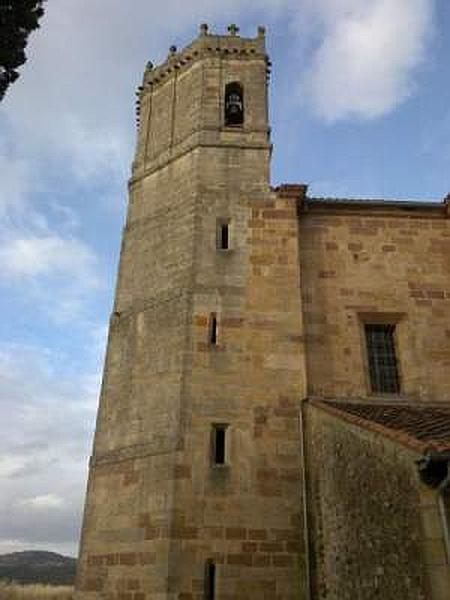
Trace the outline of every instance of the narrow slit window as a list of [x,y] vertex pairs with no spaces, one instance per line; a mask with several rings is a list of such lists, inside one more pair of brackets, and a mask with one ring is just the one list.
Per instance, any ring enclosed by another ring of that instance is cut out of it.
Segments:
[[226,461],[226,433],[227,425],[215,425],[213,428],[213,461],[214,465],[225,465]]
[[217,227],[217,248],[221,250],[226,250],[230,249],[230,225],[228,221],[219,221]]
[[216,596],[216,567],[215,563],[211,560],[207,560],[205,566],[205,600],[215,600]]
[[209,341],[211,345],[217,345],[218,341],[218,326],[217,317],[216,313],[211,313],[210,317],[209,332]]
[[400,385],[395,345],[395,324],[377,324],[366,324],[365,328],[369,373],[371,387],[372,393],[383,393],[398,394],[400,391]]
[[222,223],[220,227],[220,245],[221,249],[228,249],[229,247],[229,227],[228,223]]

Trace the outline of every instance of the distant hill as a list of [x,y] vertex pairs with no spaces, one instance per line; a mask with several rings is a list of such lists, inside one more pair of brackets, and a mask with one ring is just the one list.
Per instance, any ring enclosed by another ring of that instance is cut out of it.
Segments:
[[68,557],[56,553],[43,551],[23,551],[0,555],[0,580],[12,580],[16,582],[25,584],[32,583],[65,584],[73,584],[76,570],[76,558]]

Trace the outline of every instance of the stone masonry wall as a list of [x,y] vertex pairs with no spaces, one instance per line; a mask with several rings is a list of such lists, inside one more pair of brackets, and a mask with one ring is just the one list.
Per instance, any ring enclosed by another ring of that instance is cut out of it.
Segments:
[[[306,597],[306,554],[302,506],[304,493],[299,424],[300,403],[307,395],[362,396],[368,393],[362,325],[365,319],[384,314],[398,322],[397,340],[403,393],[415,399],[440,401],[449,396],[449,223],[442,214],[430,211],[314,208],[301,209],[302,186],[269,187],[270,147],[267,99],[267,66],[263,31],[255,39],[206,35],[203,27],[201,36],[158,68],[146,70],[140,96],[140,125],[109,338],[85,510],[76,598],[80,600],[205,600],[205,564],[215,561],[218,600],[300,600]],[[339,425],[311,410],[309,460],[314,521],[318,599],[367,598],[383,589],[386,600],[403,597],[425,600],[424,569],[420,561],[418,506],[409,456]],[[230,81],[239,81],[244,89],[244,126],[224,126],[224,88]],[[226,428],[226,464],[218,466],[212,462],[212,431],[218,423]],[[230,249],[217,248],[218,223],[229,223]],[[210,343],[209,331],[212,313],[218,321],[217,343]],[[384,466],[388,464],[396,485],[386,486]],[[406,534],[413,534],[413,544],[404,544]],[[355,555],[360,535],[362,555]],[[380,557],[378,571],[370,559]]]
[[[187,382],[183,405],[185,430],[183,453],[185,478],[177,480],[174,495],[174,513],[179,522],[190,527],[188,538],[172,540],[170,572],[174,588],[182,592],[180,598],[191,600],[202,598],[205,562],[213,559],[217,566],[217,595],[222,600],[294,600],[305,596],[305,563],[301,504],[302,493],[298,420],[300,399],[304,394],[304,360],[301,341],[301,300],[298,287],[297,207],[295,198],[284,198],[268,193],[266,197],[233,193],[234,172],[245,173],[249,173],[247,187],[252,180],[258,194],[258,168],[265,160],[254,152],[242,157],[240,166],[232,155],[237,150],[228,149],[229,159],[210,157],[207,164],[228,165],[228,194],[214,189],[220,179],[209,169],[202,180],[203,190],[199,206],[199,225],[196,246],[196,281],[194,289],[192,351],[188,368],[191,376]],[[215,466],[211,459],[211,431],[215,423],[227,424],[227,457],[225,466]],[[216,250],[216,218],[230,218],[232,245],[229,251]],[[208,344],[208,321],[212,311],[218,316],[218,345]]]
[[185,474],[178,466],[177,451],[180,445],[180,407],[183,394],[183,375],[188,324],[191,303],[189,289],[192,280],[195,200],[195,152],[149,177],[132,183],[128,219],[124,234],[115,303],[112,315],[83,526],[77,596],[84,599],[139,600],[168,598],[169,560],[170,537],[180,535],[172,521],[174,481]]
[[374,209],[369,205],[359,208],[314,207],[311,202],[300,218],[300,254],[307,353],[309,395],[334,397],[364,396],[369,393],[363,323],[374,318],[397,322],[396,338],[402,393],[411,399],[429,401],[448,401],[450,397],[450,381],[448,377],[450,362],[450,221],[443,210],[412,210],[396,208]]
[[319,408],[309,405],[306,414],[309,525],[313,563],[313,597],[318,600],[366,600],[379,597],[388,600],[430,600],[434,598],[443,600],[445,596],[432,596],[429,588],[426,566],[427,560],[424,544],[427,535],[422,525],[421,492],[415,462],[419,455],[396,444],[379,434],[370,432],[341,420]]
[[[299,434],[299,405],[304,393],[304,359],[302,347],[301,298],[298,286],[297,197],[281,197],[273,193],[261,194],[262,183],[254,172],[265,173],[267,156],[248,151],[238,162],[233,156],[205,157],[210,167],[202,179],[202,195],[198,197],[194,213],[195,241],[193,297],[184,305],[193,309],[188,315],[189,346],[182,361],[184,373],[179,380],[184,315],[180,299],[164,302],[165,315],[159,308],[157,295],[145,310],[119,312],[112,322],[102,403],[96,437],[97,460],[92,471],[85,517],[84,562],[81,572],[83,599],[104,597],[131,600],[162,598],[197,600],[203,598],[205,561],[214,560],[217,566],[217,591],[221,600],[299,600],[305,592],[305,562],[301,504],[302,495]],[[214,423],[227,423],[227,465],[216,468],[211,461],[211,430]],[[231,248],[227,252],[216,249],[216,219],[229,219],[231,232]],[[208,322],[211,311],[218,315],[218,346],[208,344]],[[127,308],[127,297],[132,285],[119,278],[116,309]],[[172,430],[158,426],[158,413],[166,423],[174,423],[181,437],[167,435]],[[230,183],[218,191],[214,163]],[[139,269],[141,260],[130,253],[131,268]],[[213,151],[233,155],[235,149]],[[242,173],[250,174],[244,188]],[[174,390],[170,400],[170,376]],[[139,299],[139,286],[132,297]]]
[[[203,600],[205,596],[205,564],[212,559],[216,563],[217,597],[221,600],[299,600],[305,592],[305,556],[301,507],[302,487],[298,423],[300,399],[305,396],[305,374],[299,269],[297,203],[300,194],[276,194],[269,189],[270,144],[268,139],[266,61],[263,37],[250,40],[232,36],[203,36],[163,66],[146,73],[141,102],[141,122],[109,340],[83,526],[77,598],[84,600]],[[244,87],[245,121],[243,128],[224,127],[223,99],[225,82],[239,80]],[[211,458],[212,427],[217,423],[226,424],[226,465],[213,465]],[[217,223],[224,219],[230,223],[230,250],[217,249]],[[218,319],[218,344],[210,345],[208,335],[211,311]]]

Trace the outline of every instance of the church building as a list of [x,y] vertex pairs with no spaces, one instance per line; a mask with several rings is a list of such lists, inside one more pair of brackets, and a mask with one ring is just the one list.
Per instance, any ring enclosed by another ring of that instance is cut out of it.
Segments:
[[241,38],[237,26],[229,26],[227,35],[216,35],[201,24],[199,36],[180,52],[173,46],[162,66],[147,65],[138,96],[138,131],[121,252],[86,499],[75,599],[83,600],[450,600],[450,195],[440,202],[402,201],[311,197],[305,184],[270,185],[271,142],[268,115],[268,81],[270,70],[263,26],[254,38]]

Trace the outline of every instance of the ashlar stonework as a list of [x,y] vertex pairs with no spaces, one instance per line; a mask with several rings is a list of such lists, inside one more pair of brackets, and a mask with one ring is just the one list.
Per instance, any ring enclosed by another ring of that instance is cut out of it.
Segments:
[[[450,598],[448,527],[448,497],[450,429],[433,445],[407,444],[399,431],[355,415],[344,407],[351,405],[428,406],[450,402],[450,201],[431,203],[310,198],[305,185],[270,186],[271,147],[267,97],[270,65],[262,26],[255,38],[241,38],[233,25],[227,35],[212,35],[204,24],[197,39],[179,53],[173,46],[166,61],[156,68],[148,64],[138,93],[139,117],[136,151],[129,188],[129,208],[123,238],[86,499],[76,591],[76,600],[286,600],[327,599],[442,600]],[[376,347],[378,364],[369,366],[365,324],[388,324],[393,333],[389,359]],[[369,367],[383,379],[383,368],[397,369],[400,394],[374,395]]]

